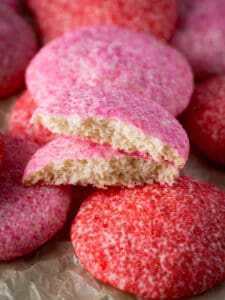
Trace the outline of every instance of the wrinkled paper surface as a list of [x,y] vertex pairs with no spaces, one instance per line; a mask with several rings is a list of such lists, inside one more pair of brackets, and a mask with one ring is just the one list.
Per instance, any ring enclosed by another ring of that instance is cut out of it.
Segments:
[[[11,262],[3,263],[0,262],[0,300],[83,300],[121,300],[142,299],[137,297],[124,293],[109,286],[101,283],[93,278],[88,272],[83,269],[73,252],[72,246],[68,239],[68,233],[66,239],[64,234],[60,234],[33,253],[23,258],[15,260]],[[214,165],[206,160],[196,153],[191,153],[189,161],[183,172],[191,176],[213,184],[225,191],[225,169]],[[225,283],[205,293],[196,297],[188,298],[190,300],[225,300]],[[6,132],[7,119],[14,99],[0,102],[0,131]],[[77,208],[78,207],[74,207],[74,215]],[[68,232],[68,225],[66,228]]]

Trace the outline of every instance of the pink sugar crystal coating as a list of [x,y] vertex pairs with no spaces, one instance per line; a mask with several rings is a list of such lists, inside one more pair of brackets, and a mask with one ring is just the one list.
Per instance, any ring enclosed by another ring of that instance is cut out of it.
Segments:
[[10,9],[4,5],[0,5],[0,67],[0,98],[7,97],[11,95],[22,87],[24,83],[24,77],[25,69],[27,65],[35,53],[37,48],[36,42],[34,34],[28,24],[19,16]]
[[[141,134],[147,137],[153,137],[159,139],[162,143],[170,145],[176,150],[183,161],[183,165],[187,161],[189,150],[189,144],[187,136],[181,125],[179,123],[174,117],[155,102],[151,101],[146,102],[125,90],[120,90],[105,88],[100,89],[97,87],[92,88],[84,88],[52,93],[48,96],[49,102],[41,103],[35,111],[33,117],[34,118],[39,115],[45,117],[56,117],[70,118],[74,117],[82,119],[93,118],[103,120],[105,119],[116,120],[132,126],[139,130]],[[94,140],[94,136],[89,137]]]
[[36,150],[38,146],[32,143],[10,137],[4,136],[5,146],[5,157],[3,167],[0,171],[0,251],[0,260],[9,260],[30,253],[51,238],[64,224],[70,204],[70,189],[67,187],[47,187],[43,186],[27,187],[22,186],[21,181],[24,167],[30,157]]
[[174,29],[177,15],[177,6],[175,0],[137,0],[133,1],[121,0],[84,0],[80,1],[62,0],[47,1],[45,0],[25,0],[28,4],[35,16],[38,24],[41,30],[42,36],[45,42],[55,38],[69,31],[71,31],[80,27],[90,25],[113,25],[113,24],[139,31],[145,31],[154,35],[162,39],[169,39]]
[[178,26],[171,44],[184,53],[191,65],[197,78],[201,78],[213,75],[225,73],[225,0],[177,0],[180,7],[180,16],[178,22]]
[[9,118],[8,131],[9,135],[27,140],[43,145],[54,139],[56,136],[45,128],[40,124],[31,124],[30,119],[37,106],[36,104],[28,92],[26,91],[18,98],[13,107]]
[[20,9],[20,0],[1,0],[0,4],[2,4],[6,5],[12,9],[16,12],[18,12]]
[[121,151],[115,150],[108,144],[98,144],[91,141],[87,139],[83,140],[77,137],[69,137],[63,136],[56,139],[44,146],[39,149],[31,158],[28,163],[24,172],[24,178],[31,173],[36,172],[43,168],[47,165],[53,163],[57,163],[62,162],[68,160],[88,160],[101,158],[106,160],[115,157],[124,157],[127,155]]
[[212,186],[181,175],[173,186],[154,184],[131,189],[125,188],[110,188],[106,190],[100,190],[91,195],[83,202],[71,228],[71,238],[75,252],[83,266],[97,279],[127,292],[151,299],[172,299],[199,294],[225,279],[225,193]]
[[171,47],[157,41],[153,36],[143,33],[139,33],[113,26],[93,26],[80,29],[68,34],[53,41],[41,49],[31,62],[26,73],[26,80],[28,89],[35,101],[39,103],[47,101],[46,92],[53,92],[58,89],[77,88],[91,86],[104,86],[129,89],[134,94],[148,101],[153,100],[160,104],[174,115],[181,113],[187,106],[193,89],[192,74],[191,69],[182,55]]

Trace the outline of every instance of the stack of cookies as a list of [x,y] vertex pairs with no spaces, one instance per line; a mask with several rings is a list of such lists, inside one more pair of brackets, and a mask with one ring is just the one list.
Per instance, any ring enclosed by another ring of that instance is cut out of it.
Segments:
[[[83,267],[99,280],[126,292],[151,299],[171,299],[199,294],[219,283],[225,279],[225,193],[210,185],[180,174],[188,159],[189,151],[189,139],[185,130],[176,118],[178,114],[192,141],[215,162],[225,163],[224,119],[225,77],[221,75],[199,85],[191,98],[194,89],[192,67],[197,78],[211,74],[212,69],[204,70],[197,64],[164,42],[170,38],[175,25],[177,11],[176,1],[131,1],[127,4],[123,1],[108,1],[102,6],[101,1],[85,1],[81,4],[58,0],[56,4],[46,5],[45,1],[28,0],[36,16],[45,44],[33,58],[26,69],[26,90],[15,103],[9,121],[9,136],[0,135],[0,183],[3,199],[0,203],[0,260],[9,260],[31,252],[53,236],[65,223],[71,201],[71,186],[93,186],[97,190],[84,200],[71,226],[71,239],[75,253]],[[198,15],[207,5],[206,0],[200,7],[182,1],[180,16],[188,19],[190,11],[196,11],[193,15],[197,23]],[[172,41],[174,45],[182,46],[189,20],[178,26]],[[58,21],[61,26],[51,26]]]

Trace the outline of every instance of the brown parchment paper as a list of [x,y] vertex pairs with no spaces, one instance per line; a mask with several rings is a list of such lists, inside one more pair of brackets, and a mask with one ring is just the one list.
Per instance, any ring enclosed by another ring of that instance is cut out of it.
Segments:
[[[101,283],[93,278],[90,274],[83,269],[73,252],[71,244],[65,237],[59,236],[50,241],[30,255],[14,261],[5,263],[0,263],[0,300],[83,300],[121,300],[142,299],[137,297],[127,294]],[[213,184],[224,190],[225,190],[225,169],[217,166],[209,162],[196,153],[191,153],[188,163],[183,172],[186,174]],[[225,300],[225,283],[199,296],[185,299],[194,300]],[[0,130],[6,133],[8,115],[10,111],[14,99],[10,99],[0,103]],[[74,215],[77,208],[74,208]]]

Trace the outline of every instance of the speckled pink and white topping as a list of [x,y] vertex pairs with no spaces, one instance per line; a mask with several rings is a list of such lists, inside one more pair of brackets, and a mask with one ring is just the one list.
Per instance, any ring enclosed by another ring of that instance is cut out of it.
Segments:
[[115,87],[120,89],[125,88],[139,97],[143,98],[147,102],[152,100],[160,104],[174,115],[181,113],[187,106],[193,89],[192,74],[191,69],[182,55],[171,47],[157,41],[153,36],[143,33],[139,33],[114,26],[93,26],[80,29],[68,34],[53,41],[41,49],[29,65],[26,75],[26,81],[29,91],[36,102],[39,103],[47,101],[46,93],[55,91],[59,89],[74,88],[93,86]]
[[35,53],[37,48],[36,42],[34,34],[28,24],[19,16],[10,9],[4,5],[0,5],[0,67],[0,98],[7,97],[14,93],[23,86],[24,82],[24,77],[25,69],[27,65]]
[[113,157],[125,157],[126,155],[124,152],[113,149],[110,145],[106,144],[98,144],[91,141],[87,139],[83,140],[78,137],[69,137],[63,136],[57,138],[51,142],[44,146],[39,149],[31,158],[28,163],[24,172],[24,178],[31,173],[36,172],[43,168],[47,165],[54,163],[60,163],[67,160],[89,160],[101,158],[107,160]]
[[55,38],[60,35],[86,25],[101,25],[99,24],[111,25],[115,24],[135,30],[145,31],[151,33],[159,38],[168,40],[170,37],[174,29],[177,15],[177,6],[175,0],[137,0],[133,1],[121,0],[84,0],[80,1],[62,0],[53,1],[39,0],[26,0],[32,11],[36,17],[37,22],[41,30],[43,38],[45,42]]
[[197,85],[190,104],[188,108],[181,117],[181,119],[193,145],[195,146],[212,160],[225,166],[225,75],[220,76],[216,76]]
[[225,0],[178,0],[178,4],[180,11],[177,29],[172,40],[172,45],[184,53],[190,63],[197,78],[201,78],[213,75],[222,74],[225,72]]
[[[130,125],[139,130],[143,136],[157,138],[164,144],[168,144],[175,149],[182,159],[184,164],[188,158],[189,148],[189,142],[186,134],[184,130],[177,120],[169,113],[156,103],[151,101],[146,102],[127,91],[105,88],[100,89],[96,87],[92,88],[86,88],[70,90],[61,92],[51,93],[48,98],[50,102],[41,103],[35,111],[32,118],[35,119],[35,116],[52,117],[56,119],[61,117],[69,119],[73,117],[83,119],[93,118],[100,120],[117,120],[125,124]],[[92,135],[90,138],[95,139]]]
[[107,190],[100,190],[89,196],[82,205],[71,228],[71,237],[74,249],[82,265],[97,279],[127,292],[143,297],[154,299],[171,299],[199,294],[225,279],[225,193],[212,186],[187,177],[181,176],[173,186],[154,184],[132,189],[124,188],[111,188]]
[[37,143],[40,145],[43,145],[54,139],[56,136],[40,124],[31,124],[30,121],[31,117],[37,106],[36,104],[28,92],[26,91],[18,98],[13,107],[10,114],[9,118],[8,127],[8,131],[9,135],[20,138]]
[[28,151],[31,155],[38,146],[22,140],[16,139],[9,137],[4,137],[5,143],[6,155],[3,168],[0,172],[0,260],[9,260],[30,253],[51,238],[63,225],[66,219],[70,204],[70,189],[67,187],[47,187],[43,186],[27,187],[22,186],[21,181],[22,176],[21,171],[28,158]]

